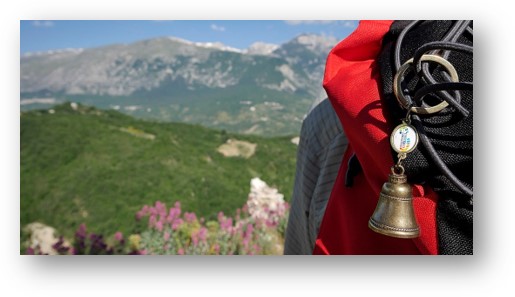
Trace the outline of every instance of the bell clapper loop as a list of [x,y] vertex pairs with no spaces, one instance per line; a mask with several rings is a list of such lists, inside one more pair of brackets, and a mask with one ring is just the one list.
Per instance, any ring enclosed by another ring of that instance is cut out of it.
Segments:
[[403,172],[404,170],[404,169],[402,165],[401,166],[402,159],[403,161],[406,157],[407,156],[406,153],[400,153],[397,155],[398,159],[397,164],[394,166],[398,166],[402,167]]
[[403,166],[398,163],[400,163],[400,159],[399,162],[395,165],[391,167],[391,170],[392,174],[397,175],[404,175],[405,170]]

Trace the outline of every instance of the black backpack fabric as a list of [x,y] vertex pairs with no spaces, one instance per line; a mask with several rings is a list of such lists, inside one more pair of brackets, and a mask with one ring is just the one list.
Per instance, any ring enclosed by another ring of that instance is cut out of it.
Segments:
[[[419,143],[416,150],[408,154],[403,162],[409,182],[428,185],[440,196],[437,205],[437,216],[438,244],[439,254],[449,254],[458,255],[473,254],[473,197],[461,191],[446,177],[435,163],[427,149]],[[418,133],[423,133],[429,138],[439,157],[462,183],[469,188],[473,189],[473,91],[461,91],[461,104],[470,114],[464,117],[449,106],[441,112],[427,116],[420,116],[419,123],[414,123],[424,128]],[[383,41],[382,49],[378,60],[382,85],[382,101],[385,108],[385,116],[391,130],[406,116],[406,111],[400,107],[393,93],[393,78],[396,73],[394,59],[395,43],[401,32],[411,21],[395,21]],[[453,26],[454,21],[423,21],[408,31],[403,40],[400,52],[401,64],[414,56],[416,50],[423,45],[433,41],[440,41]],[[473,58],[471,54],[451,50],[448,60],[455,68],[459,76],[460,81],[473,82]],[[407,86],[410,93],[420,89],[424,84],[415,75],[405,77],[409,82]],[[456,42],[472,46],[473,36],[471,29],[461,35]],[[431,64],[430,70],[437,81],[442,81],[441,68]],[[434,105],[442,101],[435,96],[427,96],[424,100],[428,105]],[[397,153],[392,150],[393,158],[397,161]]]

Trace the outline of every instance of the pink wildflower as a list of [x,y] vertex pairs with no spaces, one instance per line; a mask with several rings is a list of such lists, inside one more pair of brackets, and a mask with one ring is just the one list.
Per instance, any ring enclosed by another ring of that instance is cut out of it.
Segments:
[[265,221],[265,225],[270,228],[273,227],[274,227],[278,224],[272,219],[268,219]]
[[114,237],[116,241],[121,242],[123,239],[123,235],[122,233],[118,231],[118,232],[115,233]]
[[166,232],[165,230],[164,235],[163,237],[165,241],[168,241],[170,238],[170,234],[167,230]]
[[252,224],[248,224],[243,238],[243,245],[247,248],[252,236],[253,229],[253,225]]
[[148,205],[144,205],[141,210],[136,213],[136,219],[139,220],[143,217],[149,214],[149,209]]
[[177,219],[175,219],[172,224],[172,230],[176,230],[183,224],[183,220],[179,218]]
[[142,249],[144,250],[140,250],[139,253],[141,255],[147,255],[148,253],[146,249]]
[[206,241],[207,243],[207,238],[208,232],[207,228],[203,227],[202,226],[198,232],[198,236],[201,241],[205,243]]
[[176,214],[178,218],[181,214],[181,205],[179,201],[178,200],[175,204]]
[[167,219],[166,217],[167,222],[171,224],[174,220],[180,216],[180,210],[181,209],[173,207],[175,208],[170,208],[169,213]]
[[197,220],[195,213],[191,212],[192,213],[186,212],[184,215],[185,220],[187,223],[191,223]]
[[156,222],[156,217],[153,213],[149,218],[149,227],[152,228],[155,226]]
[[196,247],[198,245],[199,237],[199,233],[198,231],[194,231],[191,235],[192,242],[194,247]]
[[155,204],[155,208],[157,213],[160,217],[165,217],[167,212],[167,209],[165,204],[159,201],[158,200]]
[[164,226],[163,225],[163,221],[161,220],[157,222],[156,222],[155,226],[158,231],[161,232],[162,232]]
[[180,255],[184,255],[184,249],[183,248],[179,248],[177,254]]
[[228,219],[223,219],[220,223],[220,228],[224,231],[231,232],[233,223],[232,220],[232,218],[226,218]]

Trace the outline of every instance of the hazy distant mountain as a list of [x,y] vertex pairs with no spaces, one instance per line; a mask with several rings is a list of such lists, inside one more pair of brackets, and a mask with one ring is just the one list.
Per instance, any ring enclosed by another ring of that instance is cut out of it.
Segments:
[[273,53],[279,46],[275,44],[266,43],[262,42],[256,42],[250,45],[248,49],[244,51],[244,52],[248,54],[261,55],[272,55]]
[[197,43],[171,37],[151,39],[125,45],[119,44],[89,49],[72,49],[25,55],[21,56],[21,109],[45,107],[49,104],[67,101],[76,101],[101,107],[108,107],[141,117],[169,121],[189,122],[237,132],[275,135],[295,133],[303,116],[313,101],[322,91],[321,84],[326,57],[331,48],[337,43],[337,39],[316,35],[305,34],[281,45],[255,43],[245,50],[228,47],[220,43]]

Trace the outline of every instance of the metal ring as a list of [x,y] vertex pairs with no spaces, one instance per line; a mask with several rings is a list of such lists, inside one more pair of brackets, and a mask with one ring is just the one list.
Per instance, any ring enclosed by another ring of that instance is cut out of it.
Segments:
[[[396,97],[399,103],[404,109],[408,109],[412,103],[411,99],[406,98],[403,92],[401,85],[402,79],[406,71],[412,66],[413,62],[413,58],[411,58],[402,65],[399,69],[394,78],[394,86],[393,90]],[[445,68],[450,75],[452,82],[459,82],[458,75],[453,65],[445,59],[440,56],[436,55],[425,54],[421,57],[420,61],[428,61],[435,62],[439,64]],[[425,107],[411,107],[410,111],[417,114],[430,114],[438,112],[442,110],[448,106],[447,101],[443,101],[435,106]]]

